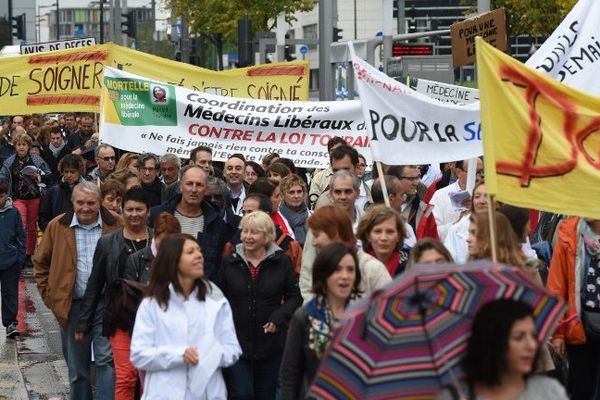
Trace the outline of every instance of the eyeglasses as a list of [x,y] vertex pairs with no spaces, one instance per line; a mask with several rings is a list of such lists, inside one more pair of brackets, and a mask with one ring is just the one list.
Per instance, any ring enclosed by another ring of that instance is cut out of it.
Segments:
[[401,179],[405,179],[410,181],[412,182],[419,181],[421,178],[419,176],[415,177],[402,176],[398,177]]
[[102,160],[106,162],[113,161],[117,160],[115,156],[107,156],[105,157],[98,157]]

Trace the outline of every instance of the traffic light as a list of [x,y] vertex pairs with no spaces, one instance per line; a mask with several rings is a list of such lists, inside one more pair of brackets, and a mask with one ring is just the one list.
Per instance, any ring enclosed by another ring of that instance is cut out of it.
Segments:
[[408,31],[409,33],[413,33],[417,32],[416,14],[416,10],[414,6],[412,6],[408,11],[407,15],[408,17]]
[[20,15],[12,18],[13,22],[12,26],[13,32],[12,30],[12,35],[17,37],[17,39],[25,40],[26,38],[26,14],[24,13]]
[[125,21],[121,22],[122,28],[122,33],[127,35],[128,37],[132,38],[136,38],[136,24],[135,13],[133,9],[132,11],[130,11],[126,14],[121,14],[124,19],[125,17]]
[[[284,59],[287,61],[293,61],[297,59],[294,55],[295,51],[295,45],[287,45],[287,43],[284,47]],[[285,39],[289,39],[291,35],[287,34],[286,33],[285,38]]]
[[339,28],[335,27],[333,27],[333,37],[332,41],[334,42],[338,42],[339,41],[343,38],[342,35],[343,30]]

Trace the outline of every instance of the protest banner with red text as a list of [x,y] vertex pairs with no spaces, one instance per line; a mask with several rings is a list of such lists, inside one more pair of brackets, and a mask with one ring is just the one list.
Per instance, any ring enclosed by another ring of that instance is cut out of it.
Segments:
[[101,141],[129,151],[142,152],[148,151],[158,154],[172,153],[187,159],[191,150],[201,144],[213,148],[213,160],[224,161],[233,153],[242,153],[249,160],[260,161],[265,154],[276,152],[295,161],[297,167],[324,168],[330,164],[326,144],[332,136],[341,136],[369,160],[371,156],[359,101],[329,102],[288,102],[234,98],[208,94],[153,80],[106,66],[104,70],[104,83],[102,93],[100,136]]

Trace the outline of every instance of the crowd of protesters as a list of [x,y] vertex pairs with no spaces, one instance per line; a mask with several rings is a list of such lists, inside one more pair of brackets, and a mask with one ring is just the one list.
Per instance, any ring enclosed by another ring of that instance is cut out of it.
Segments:
[[[592,399],[600,378],[600,336],[583,317],[600,317],[600,222],[539,213],[507,205],[489,204],[486,194],[482,161],[459,160],[441,165],[383,165],[384,177],[369,169],[365,158],[338,136],[328,141],[330,167],[310,172],[275,153],[264,156],[259,164],[235,153],[223,162],[213,161],[211,146],[193,148],[188,161],[173,154],[131,153],[100,143],[94,115],[69,113],[54,116],[14,116],[3,120],[0,140],[0,281],[2,288],[2,320],[8,338],[17,336],[17,284],[21,268],[31,267],[42,298],[60,325],[63,351],[68,367],[71,399],[92,399],[94,386],[99,399],[169,398],[188,399],[303,399],[327,349],[338,320],[352,301],[382,288],[415,264],[462,262],[492,258],[488,216],[495,213],[498,261],[521,268],[569,303],[569,310],[549,344],[532,342],[530,310],[505,305],[488,312],[505,315],[509,324],[497,329],[484,317],[474,323],[484,336],[504,329],[494,361],[500,368],[481,371],[476,354],[467,356],[464,365],[473,398],[493,398],[499,386],[518,399],[541,398],[531,387],[544,387],[546,398],[553,399],[553,387],[528,378],[534,371],[557,376],[558,363],[566,353],[569,359],[568,390],[573,399]],[[511,362],[507,355],[515,339],[511,329],[523,322],[528,365],[509,377],[524,384],[503,381]],[[469,165],[475,165],[476,184],[462,204],[454,204],[450,195],[466,189]],[[540,352],[544,362],[534,366],[537,357]],[[92,383],[91,363],[97,369]]]

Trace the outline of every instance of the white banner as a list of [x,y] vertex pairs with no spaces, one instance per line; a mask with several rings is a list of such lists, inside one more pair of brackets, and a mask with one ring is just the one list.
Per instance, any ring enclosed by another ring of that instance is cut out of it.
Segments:
[[96,41],[94,37],[89,37],[85,38],[81,38],[64,40],[48,42],[32,43],[28,44],[21,44],[20,48],[21,54],[30,54],[61,50],[76,48],[86,47],[96,45]]
[[479,103],[464,105],[444,103],[417,92],[387,76],[356,56],[351,42],[350,51],[365,120],[374,160],[393,165],[412,164],[426,164],[468,159],[483,155],[479,110]]
[[559,81],[596,96],[600,96],[600,81],[598,77],[600,58],[600,0],[580,0],[552,34],[544,43],[529,59],[525,65],[547,73]]
[[225,162],[231,154],[242,153],[248,160],[259,161],[268,153],[275,152],[294,161],[297,167],[324,168],[330,166],[326,144],[333,135],[342,137],[370,162],[371,152],[359,101],[327,102],[286,102],[232,98],[197,92],[181,87],[155,81],[117,69],[105,67],[102,97],[100,133],[101,141],[128,151],[151,152],[158,154],[173,153],[182,158],[189,158],[190,151],[201,144],[213,148],[213,160]]
[[417,92],[422,93],[430,97],[444,102],[456,104],[469,104],[479,102],[479,92],[477,89],[445,83],[419,78],[416,79],[416,84],[413,85],[412,78],[411,79],[411,87],[415,89]]

